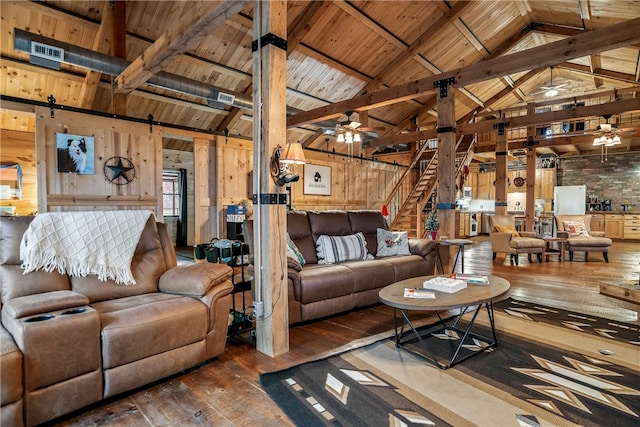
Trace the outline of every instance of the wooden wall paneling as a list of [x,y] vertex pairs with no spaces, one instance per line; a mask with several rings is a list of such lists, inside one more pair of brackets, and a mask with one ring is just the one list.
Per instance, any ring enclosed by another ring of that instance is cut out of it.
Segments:
[[[44,191],[42,211],[82,210],[91,209],[151,209],[158,215],[161,211],[161,197],[157,196],[161,189],[162,158],[161,153],[161,128],[157,126],[151,134],[148,125],[60,110],[55,110],[55,118],[51,118],[49,109],[38,107],[36,114],[38,121],[36,136],[36,158],[43,162],[42,179],[46,184],[42,187]],[[87,174],[59,173],[57,168],[56,132],[80,135],[94,135],[94,175]],[[128,185],[116,185],[106,181],[103,173],[104,163],[107,159],[114,156],[130,158],[136,169],[135,179]],[[40,146],[43,152],[37,151]]]
[[211,136],[210,140],[202,137],[194,139],[194,192],[195,216],[194,220],[195,230],[194,240],[198,243],[207,242],[217,235],[217,232],[220,228],[217,216],[217,190],[216,147],[219,143],[219,138]]

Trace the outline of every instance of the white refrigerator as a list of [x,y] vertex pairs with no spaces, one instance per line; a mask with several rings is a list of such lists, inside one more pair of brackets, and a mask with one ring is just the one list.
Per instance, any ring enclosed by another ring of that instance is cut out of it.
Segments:
[[585,214],[586,206],[586,185],[574,185],[570,186],[554,186],[554,215],[576,215]]

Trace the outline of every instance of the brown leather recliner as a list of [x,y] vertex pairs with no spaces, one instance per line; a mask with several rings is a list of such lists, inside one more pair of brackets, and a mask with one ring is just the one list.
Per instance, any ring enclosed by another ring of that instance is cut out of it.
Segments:
[[535,232],[515,232],[515,218],[511,215],[500,215],[498,214],[489,216],[490,233],[490,239],[493,255],[495,261],[497,253],[509,254],[511,264],[519,265],[518,258],[519,254],[527,253],[529,262],[532,262],[531,254],[536,254],[539,262],[542,263],[543,259],[543,253],[547,244],[542,239],[536,238]]
[[137,284],[128,286],[98,280],[96,276],[74,277],[54,271],[38,270],[24,275],[21,266],[19,245],[32,217],[11,217],[0,220],[0,275],[2,310],[2,326],[0,336],[2,346],[1,375],[2,426],[41,424],[95,402],[141,386],[192,367],[222,353],[225,348],[232,287],[230,280],[232,269],[226,265],[209,263],[177,265],[175,251],[165,225],[149,217],[134,253],[130,269]]
[[[555,218],[557,229],[557,235],[568,239],[568,248],[570,261],[573,261],[573,253],[577,251],[581,252],[585,252],[585,261],[588,261],[588,252],[602,252],[604,260],[608,263],[608,250],[612,243],[612,239],[604,237],[604,231],[592,231],[590,227],[592,215],[587,214],[585,215],[557,215]],[[587,234],[578,232],[579,235],[572,235],[565,226],[571,222],[578,223],[583,223]]]

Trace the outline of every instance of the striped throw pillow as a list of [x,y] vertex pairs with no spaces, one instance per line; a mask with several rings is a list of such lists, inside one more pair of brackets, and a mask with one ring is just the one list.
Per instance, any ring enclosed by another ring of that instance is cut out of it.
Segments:
[[334,236],[322,235],[318,237],[316,244],[316,248],[318,260],[318,264],[332,264],[344,261],[373,259],[373,256],[368,253],[365,238],[362,232],[356,234],[344,236]]

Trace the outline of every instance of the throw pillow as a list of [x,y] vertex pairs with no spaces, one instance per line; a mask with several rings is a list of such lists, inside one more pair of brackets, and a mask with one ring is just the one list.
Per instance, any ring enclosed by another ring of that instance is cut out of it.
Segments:
[[520,234],[515,230],[514,226],[504,226],[496,225],[496,227],[495,227],[497,232],[502,232],[511,233],[513,237],[520,237]]
[[408,237],[407,232],[394,232],[379,228],[377,230],[377,256],[411,255],[409,248]]
[[587,231],[586,226],[583,221],[563,221],[564,230],[568,232],[570,237],[590,236]]
[[318,237],[316,244],[316,248],[318,260],[318,264],[333,264],[339,262],[353,260],[360,260],[373,259],[373,256],[368,253],[365,238],[362,232],[356,234],[344,236],[334,236],[322,235]]
[[287,246],[287,256],[292,258],[298,261],[301,266],[305,264],[307,262],[306,261],[301,253],[295,244],[290,237],[291,236],[287,233],[286,232]]

